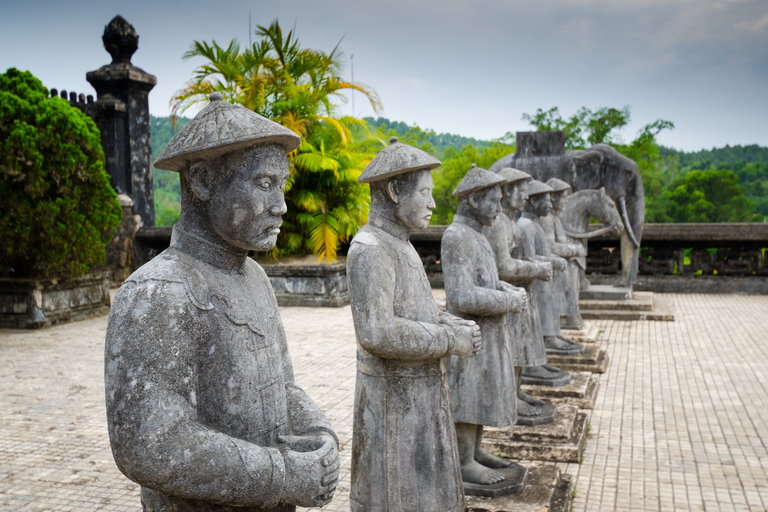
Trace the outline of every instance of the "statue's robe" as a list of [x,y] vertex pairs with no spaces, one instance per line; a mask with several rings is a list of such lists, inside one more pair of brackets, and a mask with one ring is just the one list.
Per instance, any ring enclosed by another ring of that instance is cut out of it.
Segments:
[[476,221],[458,214],[443,235],[441,246],[441,258],[446,294],[448,312],[476,322],[481,327],[482,349],[475,358],[450,357],[447,363],[454,421],[489,426],[508,426],[516,423],[517,415],[516,385],[514,372],[516,348],[511,339],[506,320],[512,299],[499,280],[492,248],[482,232],[482,226]]
[[409,241],[405,228],[380,216],[370,215],[368,223],[353,238],[347,257],[347,270],[351,307],[358,342],[351,479],[351,511],[356,512],[464,512],[464,497],[444,360],[454,347],[453,328],[441,324],[441,314],[437,309],[421,259]]
[[278,446],[278,435],[335,435],[326,417],[294,382],[293,370],[274,293],[264,270],[243,252],[217,246],[174,228],[170,248],[133,273],[117,293],[111,309],[106,336],[105,363],[106,402],[110,439],[115,462],[125,475],[141,485],[142,502],[146,511],[203,512],[294,512],[295,507],[282,502],[286,466]]
[[483,227],[483,232],[490,243],[496,260],[499,277],[510,284],[523,287],[528,295],[528,306],[522,313],[509,313],[507,319],[510,335],[516,349],[515,358],[515,366],[540,366],[546,364],[547,358],[541,328],[534,284],[536,272],[535,263],[526,259],[523,247],[523,235],[515,219],[501,213],[491,227]]
[[[538,280],[534,282],[541,328],[543,336],[556,336],[560,334],[560,315],[558,299],[554,279],[549,281]],[[550,261],[551,251],[551,246],[549,238],[544,230],[537,221],[537,216],[527,212],[523,212],[518,222],[520,228],[523,235],[523,248],[526,258],[535,261]]]
[[556,255],[567,260],[568,265],[564,271],[555,270],[553,279],[557,295],[559,312],[561,316],[579,315],[578,296],[578,290],[574,289],[574,281],[573,276],[574,272],[578,273],[578,265],[577,260],[582,253],[578,250],[582,245],[572,243],[568,238],[561,220],[554,213],[543,217],[539,217],[538,222],[549,239],[551,252]]

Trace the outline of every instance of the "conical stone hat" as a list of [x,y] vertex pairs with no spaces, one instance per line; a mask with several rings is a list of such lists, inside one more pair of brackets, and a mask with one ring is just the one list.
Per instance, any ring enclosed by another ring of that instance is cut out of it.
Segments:
[[506,183],[506,179],[498,174],[489,171],[478,167],[474,163],[470,168],[452,193],[453,197],[460,197],[485,188]]
[[388,146],[381,150],[375,158],[368,164],[358,180],[362,183],[370,183],[417,170],[431,170],[440,166],[441,162],[427,153],[410,145],[398,142],[398,137],[392,137]]
[[554,193],[560,192],[571,189],[570,185],[562,180],[553,177],[547,180],[546,184],[551,187]]
[[505,167],[498,171],[498,175],[505,178],[507,184],[513,183],[524,180],[532,179],[531,175],[521,170],[509,167]]
[[547,193],[552,193],[553,189],[549,186],[541,181],[535,180],[531,180],[528,185],[528,196],[531,197],[542,194]]
[[297,148],[301,141],[300,137],[292,131],[242,106],[223,101],[221,93],[214,93],[209,96],[210,103],[204,108],[180,131],[175,135],[162,151],[153,164],[156,168],[178,172],[186,168],[195,160],[203,158],[210,158],[258,144],[273,143],[282,145],[287,154]]

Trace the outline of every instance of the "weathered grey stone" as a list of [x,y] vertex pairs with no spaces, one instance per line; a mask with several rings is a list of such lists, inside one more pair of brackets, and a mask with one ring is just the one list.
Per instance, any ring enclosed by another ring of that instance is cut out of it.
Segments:
[[556,465],[535,461],[524,463],[528,470],[525,488],[522,492],[508,496],[491,498],[472,496],[467,498],[467,512],[570,512],[573,495],[573,484],[571,476],[560,471]]
[[435,203],[432,197],[431,161],[439,162],[417,149],[394,140],[371,163],[360,178],[371,185],[371,209],[367,224],[353,237],[347,260],[350,300],[358,345],[350,499],[352,512],[406,510],[459,512],[465,509],[457,447],[443,360],[450,355],[462,358],[475,356],[481,348],[480,329],[474,322],[438,311],[421,260],[409,240],[410,231],[427,227]]
[[516,137],[518,144],[516,153],[501,158],[491,166],[490,170],[495,171],[505,167],[514,167],[526,171],[537,180],[544,181],[554,177],[561,179],[579,190],[605,188],[607,195],[613,199],[622,215],[625,229],[621,236],[622,273],[618,285],[631,288],[637,274],[639,247],[643,232],[645,205],[644,189],[637,164],[608,145],[599,144],[585,150],[564,151],[565,134],[561,132],[517,132]]
[[535,397],[547,400],[555,404],[568,404],[575,405],[581,409],[593,409],[599,385],[598,375],[590,372],[574,372],[570,382],[566,385],[555,387],[546,386],[526,385],[522,387],[523,391]]
[[579,329],[583,323],[579,311],[578,303],[579,291],[578,260],[586,257],[586,249],[580,244],[568,239],[564,226],[559,216],[565,210],[565,206],[571,190],[570,185],[556,178],[551,178],[546,182],[553,190],[551,197],[553,207],[551,213],[545,217],[540,217],[539,222],[550,239],[550,246],[553,253],[567,260],[567,267],[562,271],[555,271],[554,280],[561,320],[565,319],[565,327]]
[[[523,208],[528,197],[528,174],[518,170],[506,168],[499,171],[499,175],[508,180],[502,187],[502,212],[491,226],[483,228],[483,232],[493,248],[499,276],[503,280],[511,284],[521,286],[525,289],[528,297],[528,308],[521,313],[508,315],[507,319],[511,338],[516,346],[515,367],[535,367],[545,365],[547,360],[543,337],[541,331],[537,302],[534,285],[535,280],[551,280],[554,269],[549,261],[534,261],[526,258],[523,248],[522,232],[517,224],[516,217]],[[541,424],[553,421],[556,409],[536,400],[532,400],[519,390],[520,377],[517,381],[518,407],[518,424]],[[569,377],[565,375],[565,383]]]
[[480,496],[494,498],[505,496],[522,492],[525,487],[528,471],[526,467],[513,462],[510,466],[495,470],[505,478],[496,484],[489,485],[477,484],[468,482],[464,483],[464,491],[467,496]]
[[[274,294],[262,268],[247,256],[248,251],[264,251],[273,248],[286,208],[282,192],[289,175],[285,147],[267,136],[265,143],[254,135],[248,145],[230,144],[231,153],[212,146],[210,153],[187,146],[194,159],[188,167],[172,165],[181,174],[182,212],[173,232],[171,247],[135,272],[118,291],[111,312],[106,335],[105,378],[108,425],[113,454],[120,471],[141,485],[144,510],[162,512],[222,511],[283,512],[295,510],[295,505],[318,506],[329,503],[339,478],[338,440],[326,417],[294,382],[291,362]],[[210,117],[203,112],[186,126],[196,134],[195,124],[215,122],[205,130],[231,131],[253,121],[233,108],[213,107],[220,115]],[[210,147],[207,140],[199,140],[201,146]]]
[[122,219],[111,240],[106,247],[106,265],[110,273],[110,285],[119,287],[137,267],[134,247],[136,234],[142,226],[143,222],[140,215],[133,213],[133,200],[125,194],[119,194],[118,199],[123,212]]
[[[567,239],[574,243],[580,243],[584,248],[585,256],[575,258],[569,261],[569,272],[573,280],[577,278],[578,282],[574,282],[574,289],[579,292],[588,288],[590,284],[585,275],[586,267],[586,254],[588,250],[588,239],[603,233],[620,233],[623,229],[620,216],[612,200],[605,194],[605,190],[601,188],[600,190],[585,190],[576,192],[567,197],[562,211],[555,213],[562,223]],[[589,232],[590,220],[593,218],[600,221],[606,226],[597,232]]]
[[[552,203],[550,197],[552,188],[533,179],[529,188],[529,197],[519,222],[523,235],[523,245],[526,255],[533,260],[551,262],[555,272],[567,270],[567,261],[552,251],[553,238],[549,236],[543,224],[544,220],[550,213],[552,209]],[[560,335],[560,313],[558,293],[553,281],[536,280],[535,283],[538,307],[544,341],[548,354],[561,353],[577,353],[583,350],[583,345],[571,341]]]
[[502,462],[484,451],[481,446],[483,425],[504,426],[515,424],[517,416],[517,395],[509,391],[516,389],[514,366],[515,347],[509,335],[506,318],[508,313],[524,311],[527,301],[526,291],[499,280],[493,250],[482,232],[483,226],[491,226],[501,211],[500,201],[502,193],[498,184],[505,182],[504,178],[473,166],[458,185],[454,194],[459,196],[458,208],[452,224],[447,228],[442,239],[441,254],[448,312],[477,322],[482,330],[483,348],[477,358],[469,359],[452,356],[447,363],[453,413],[456,425],[463,480],[467,482],[489,485],[499,482],[504,477],[491,468],[502,468]]
[[506,457],[518,459],[581,463],[586,442],[588,416],[575,405],[561,404],[558,408],[558,414],[556,419],[552,424],[536,426],[513,426],[505,428],[488,428],[485,433],[484,446],[491,452]]
[[565,355],[548,355],[549,362],[565,371],[578,372],[583,372],[604,373],[607,368],[608,360],[606,350],[595,344],[589,344],[581,353]]
[[132,25],[120,16],[115,16],[105,28],[102,39],[105,48],[112,57],[112,62],[94,71],[86,73],[86,79],[96,90],[98,99],[86,112],[92,116],[100,131],[105,155],[105,167],[110,176],[111,185],[119,193],[130,196],[134,202],[133,211],[140,216],[145,226],[154,226],[155,218],[151,156],[150,123],[148,95],[157,83],[156,77],[133,65],[130,59],[138,47],[139,37]]
[[85,276],[73,280],[60,282],[48,280],[9,278],[0,278],[0,328],[39,328],[108,314],[110,305],[109,288],[109,275],[104,272],[93,272]]

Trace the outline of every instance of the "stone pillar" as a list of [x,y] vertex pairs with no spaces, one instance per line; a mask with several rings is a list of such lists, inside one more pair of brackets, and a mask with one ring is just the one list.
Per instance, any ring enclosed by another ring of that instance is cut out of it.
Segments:
[[535,132],[516,132],[517,147],[515,157],[515,167],[531,174],[538,180],[544,182],[553,177],[564,179],[561,173],[562,160],[565,153],[565,133],[561,131],[539,131]]
[[134,28],[120,16],[116,16],[105,28],[102,38],[105,48],[113,58],[112,63],[86,74],[86,78],[97,91],[97,100],[95,104],[95,121],[101,132],[106,161],[106,168],[111,177],[111,184],[119,194],[125,194],[131,197],[134,203],[133,211],[141,216],[144,226],[155,226],[155,219],[151,157],[150,127],[148,95],[157,82],[156,77],[131,64],[130,59],[138,47],[138,36]]

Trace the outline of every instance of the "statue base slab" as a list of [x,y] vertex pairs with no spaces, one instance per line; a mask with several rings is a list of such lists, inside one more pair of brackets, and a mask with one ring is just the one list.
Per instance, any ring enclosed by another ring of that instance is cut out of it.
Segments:
[[571,476],[563,473],[553,464],[526,461],[522,463],[529,469],[525,487],[522,492],[506,496],[493,498],[467,495],[466,500],[466,512],[538,512],[545,510],[552,512],[570,512],[573,495],[573,484]]
[[552,424],[536,426],[484,427],[483,447],[491,453],[514,459],[522,459],[581,463],[586,439],[588,415],[574,405],[563,404],[559,406],[556,420]]
[[522,385],[522,391],[530,395],[557,405],[564,404],[575,405],[581,409],[593,409],[599,386],[599,380],[596,374],[589,372],[573,372],[570,383],[566,385],[558,387],[527,385]]
[[511,467],[494,470],[506,476],[504,480],[498,483],[490,485],[486,485],[464,482],[463,484],[465,495],[470,496],[480,496],[494,498],[522,492],[525,488],[528,471],[526,467],[516,463],[512,463]]
[[516,425],[529,426],[535,426],[549,424],[554,422],[557,416],[557,406],[550,403],[548,403],[539,408],[541,411],[539,415],[526,417],[518,415],[517,421]]
[[548,379],[522,375],[521,382],[524,385],[531,385],[553,387],[563,386],[569,384],[571,379],[571,372],[562,370],[556,374],[555,378]]
[[632,288],[621,287],[617,287],[610,285],[598,285],[590,285],[589,288],[580,290],[579,297],[580,300],[601,300],[622,301],[634,299]]
[[608,358],[605,350],[596,345],[588,345],[581,354],[571,355],[547,355],[547,364],[566,370],[573,372],[581,372],[583,371],[595,373],[604,373],[607,368],[608,362]]
[[613,320],[641,320],[674,321],[674,306],[670,298],[661,296],[650,292],[633,292],[631,300],[616,300],[592,298],[587,299],[582,295],[579,304],[582,318],[586,320],[606,319]]
[[580,329],[568,329],[561,326],[561,335],[576,342],[585,343],[595,343],[601,331],[593,322],[585,322]]

